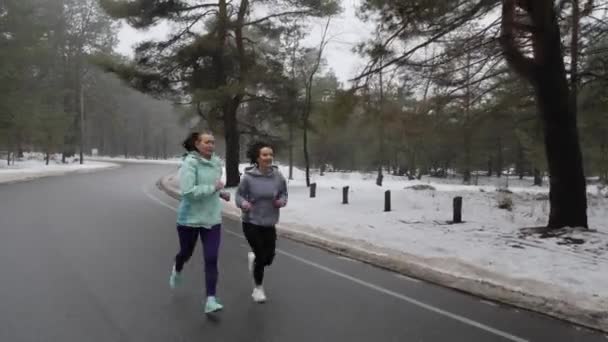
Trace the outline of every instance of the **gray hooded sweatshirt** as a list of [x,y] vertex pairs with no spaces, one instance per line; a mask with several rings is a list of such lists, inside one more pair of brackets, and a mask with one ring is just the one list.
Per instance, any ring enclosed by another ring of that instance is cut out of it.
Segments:
[[288,192],[285,179],[276,166],[273,166],[268,174],[264,174],[256,167],[250,167],[246,169],[239,186],[235,197],[236,205],[242,209],[242,203],[247,200],[252,206],[248,211],[243,210],[242,221],[260,226],[269,227],[275,226],[279,219],[279,209],[275,203],[276,199],[280,201],[280,207],[284,207],[287,203]]

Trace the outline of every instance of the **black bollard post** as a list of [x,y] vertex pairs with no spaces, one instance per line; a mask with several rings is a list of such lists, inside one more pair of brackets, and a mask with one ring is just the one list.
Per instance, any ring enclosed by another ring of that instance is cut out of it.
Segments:
[[463,201],[462,197],[458,196],[453,199],[453,223],[462,223],[462,207]]
[[310,186],[310,198],[315,198],[316,196],[316,191],[317,185],[316,183],[312,183]]
[[378,174],[376,181],[377,186],[379,186],[381,187],[383,183],[383,178],[384,178],[382,173],[382,169],[380,168],[379,167]]
[[386,212],[390,212],[391,210],[391,194],[390,190],[387,190],[385,193],[385,206],[384,211]]
[[342,204],[348,204],[349,202],[348,198],[349,186],[344,186],[342,190],[342,195],[343,201],[342,199]]

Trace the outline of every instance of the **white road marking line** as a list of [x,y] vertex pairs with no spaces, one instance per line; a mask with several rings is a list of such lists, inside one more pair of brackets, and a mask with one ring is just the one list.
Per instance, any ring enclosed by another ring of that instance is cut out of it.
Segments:
[[493,302],[485,300],[480,300],[481,303],[492,306],[496,307],[500,306],[499,305]]
[[[401,300],[424,309],[460,322],[514,342],[528,342],[528,340],[519,337],[491,327],[482,323],[473,320],[444,310],[422,302],[415,299],[354,277],[335,270],[300,257],[277,248],[278,253],[286,256],[305,264],[347,280],[365,287]],[[145,187],[141,187],[147,197],[160,204],[176,212],[177,209],[165,203],[153,195],[146,191]],[[223,230],[228,234],[244,239],[241,235],[227,229]]]
[[360,285],[387,295],[391,296],[432,312],[448,317],[460,322],[477,328],[512,341],[519,342],[528,341],[521,338],[464,317],[444,310],[422,302],[407,296],[395,292],[340,272],[289,253],[281,250],[276,250],[281,254],[290,257],[303,263],[327,272],[337,276],[351,281]]
[[177,212],[177,209],[174,207],[168,204],[167,204],[153,195],[148,192],[145,186],[142,186],[142,190],[145,195],[150,199],[155,202],[175,212]]
[[343,256],[339,256],[336,258],[346,261],[353,262],[357,262],[359,261]]
[[417,279],[413,278],[400,274],[395,274],[396,277],[400,279],[406,280],[411,282],[420,283],[421,283],[421,281]]

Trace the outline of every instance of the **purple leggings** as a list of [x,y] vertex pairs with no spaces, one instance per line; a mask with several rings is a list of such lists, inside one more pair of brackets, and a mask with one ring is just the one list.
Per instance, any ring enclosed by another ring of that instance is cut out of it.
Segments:
[[204,266],[206,290],[207,296],[215,296],[218,277],[218,255],[221,237],[221,225],[214,225],[211,229],[203,228],[196,228],[178,225],[177,228],[180,245],[180,250],[175,259],[175,265],[176,271],[181,272],[184,265],[191,257],[195,248],[199,235],[201,239],[203,247]]

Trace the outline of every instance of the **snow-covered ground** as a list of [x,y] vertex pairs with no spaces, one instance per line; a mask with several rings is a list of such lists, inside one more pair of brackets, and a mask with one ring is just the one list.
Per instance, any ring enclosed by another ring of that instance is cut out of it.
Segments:
[[85,160],[84,164],[80,165],[77,158],[69,158],[66,164],[61,163],[61,159],[60,155],[54,155],[47,166],[43,155],[39,153],[25,153],[23,159],[17,161],[9,166],[5,162],[0,162],[0,183],[8,183],[33,179],[42,177],[64,175],[69,173],[82,172],[89,172],[95,170],[106,169],[118,167],[118,165],[111,163]]
[[[506,187],[506,178],[479,178],[479,186],[463,186],[460,179],[424,179],[420,181],[409,181],[403,177],[385,175],[383,187],[375,185],[376,174],[350,173],[327,173],[323,176],[314,173],[311,180],[317,183],[317,198],[309,199],[309,190],[305,185],[303,171],[295,169],[294,180],[289,181],[289,205],[282,210],[281,221],[285,225],[293,224],[350,241],[357,241],[391,251],[397,251],[435,260],[455,260],[515,279],[556,285],[571,293],[600,299],[608,304],[608,189],[594,184],[588,187],[589,225],[594,231],[571,229],[561,231],[558,237],[542,238],[537,234],[526,234],[520,228],[545,226],[549,211],[548,187],[531,187],[532,179],[509,178],[509,193],[497,190]],[[451,225],[453,200],[455,196],[463,196],[463,224]],[[392,191],[392,212],[384,212],[384,193],[387,189]],[[349,205],[342,205],[342,187],[349,185]],[[413,190],[414,185],[430,185],[436,190]],[[498,208],[500,203],[508,202],[512,202],[511,210]],[[281,167],[283,174],[288,175],[288,167]]]
[[89,156],[88,159],[99,161],[103,161],[119,163],[140,163],[155,164],[178,165],[182,162],[180,158],[160,159],[146,159],[142,157],[134,158],[109,157],[105,156]]

